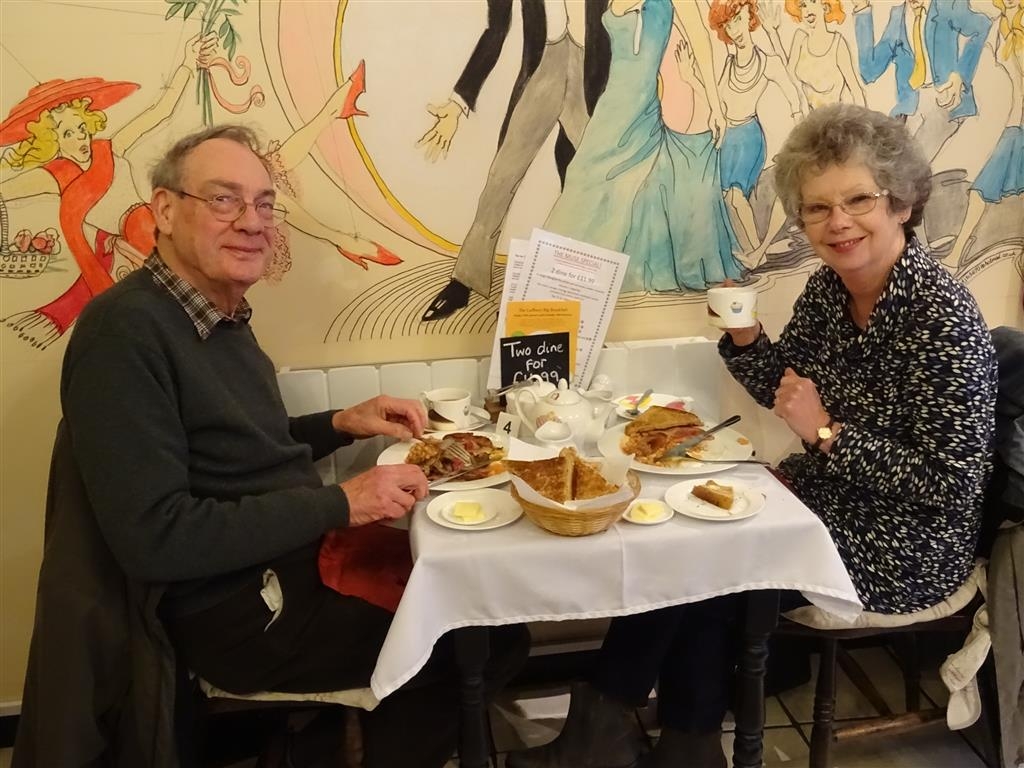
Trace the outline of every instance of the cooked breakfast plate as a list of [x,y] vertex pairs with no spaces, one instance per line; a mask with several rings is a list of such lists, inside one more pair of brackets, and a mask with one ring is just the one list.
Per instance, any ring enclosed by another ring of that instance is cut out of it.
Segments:
[[720,483],[731,489],[733,498],[731,507],[726,509],[693,495],[693,487],[707,483],[702,479],[691,479],[680,482],[672,486],[666,491],[665,500],[670,507],[682,515],[703,520],[720,521],[731,521],[743,519],[757,514],[765,505],[765,497],[763,493],[753,489],[741,482],[730,478]]
[[[491,489],[476,489],[478,490],[455,491],[436,496],[428,504],[426,510],[429,519],[441,526],[458,530],[488,530],[504,526],[516,521],[523,513],[522,509],[509,493],[503,490]],[[475,516],[466,517],[458,507],[461,502],[464,506],[467,502],[479,506],[479,519]]]
[[[693,410],[693,398],[684,396],[678,396],[659,393],[653,393],[644,400],[639,409],[640,414],[653,405],[657,405],[680,410]],[[628,413],[628,409],[633,407],[642,393],[638,392],[621,397],[616,400],[616,414],[622,418],[632,420],[636,415]]]
[[[692,458],[681,458],[666,466],[646,463],[633,459],[631,463],[631,468],[638,471],[672,475],[703,475],[736,467],[731,463],[707,463],[700,461],[698,457],[712,461],[732,462],[750,458],[753,454],[752,442],[740,433],[730,428],[725,428],[692,450]],[[627,424],[621,424],[606,430],[597,443],[597,447],[601,454],[608,457],[623,455],[622,444]]]
[[[464,440],[473,458],[487,454],[493,457],[504,456],[506,449],[506,445],[502,435],[498,433],[471,431],[465,431],[458,433],[449,433],[443,436],[426,436],[421,440],[414,440],[395,443],[382,451],[377,460],[377,465],[397,464],[406,463],[412,451],[413,459],[421,459],[410,463],[421,464],[430,481],[460,467],[444,462],[431,461],[430,448],[445,439],[463,435],[469,436]],[[481,471],[481,476],[470,479],[459,478],[436,486],[433,490],[442,491],[468,490],[486,488],[507,482],[510,478],[500,460],[494,459],[490,465]]]

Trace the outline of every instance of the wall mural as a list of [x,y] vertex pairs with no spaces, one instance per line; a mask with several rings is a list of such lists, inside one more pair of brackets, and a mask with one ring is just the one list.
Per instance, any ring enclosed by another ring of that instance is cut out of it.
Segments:
[[[801,232],[787,219],[771,185],[771,158],[791,125],[810,110],[837,100],[869,105],[904,119],[932,157],[936,188],[919,232],[942,263],[968,284],[988,270],[1020,271],[1024,241],[1024,14],[1020,0],[482,0],[474,2],[282,2],[271,0],[149,1],[131,7],[96,3],[94,21],[114,31],[132,26],[177,45],[175,68],[148,55],[144,36],[126,37],[140,64],[119,69],[97,48],[86,58],[44,61],[28,40],[8,39],[3,43],[4,72],[21,71],[18,88],[5,73],[0,126],[0,279],[5,303],[0,332],[43,351],[66,333],[87,301],[139,264],[154,245],[144,166],[133,155],[155,156],[173,137],[200,125],[233,120],[255,123],[264,135],[279,200],[288,211],[260,296],[276,318],[295,313],[294,298],[308,288],[303,327],[321,345],[493,332],[507,242],[538,226],[631,255],[619,307],[622,313],[702,301],[705,288],[728,277],[770,291],[779,278],[809,274],[818,264]],[[53,294],[39,304],[20,288],[28,283],[53,284]],[[59,202],[49,218],[30,215],[44,197]],[[3,12],[8,18],[33,12],[17,3]],[[73,38],[55,19],[48,36]]]

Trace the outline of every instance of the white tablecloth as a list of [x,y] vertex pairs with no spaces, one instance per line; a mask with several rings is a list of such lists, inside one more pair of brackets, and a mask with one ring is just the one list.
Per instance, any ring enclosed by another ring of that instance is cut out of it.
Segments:
[[[582,537],[561,537],[542,530],[525,517],[506,527],[483,531],[458,531],[436,525],[426,516],[422,501],[412,515],[410,530],[415,566],[370,681],[377,698],[388,695],[414,676],[428,659],[435,641],[450,629],[468,626],[625,615],[725,594],[758,589],[799,589],[810,601],[831,612],[853,619],[861,609],[855,590],[824,524],[765,469],[756,465],[741,465],[717,475],[715,479],[733,478],[765,493],[766,503],[761,512],[747,519],[725,522],[703,521],[677,515],[663,525],[643,526],[620,521],[604,533]],[[641,496],[663,498],[665,490],[683,477],[643,473]]]

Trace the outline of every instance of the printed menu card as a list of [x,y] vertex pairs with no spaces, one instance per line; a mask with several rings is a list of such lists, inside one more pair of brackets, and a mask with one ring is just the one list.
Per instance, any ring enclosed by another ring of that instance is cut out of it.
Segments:
[[[530,241],[514,240],[510,242],[504,285],[487,386],[494,389],[501,386],[501,344],[509,335],[510,306],[512,302],[539,302],[566,300],[579,305],[579,318],[572,365],[572,386],[586,388],[593,377],[597,359],[610,323],[629,259],[627,255],[535,228]],[[562,330],[544,327],[544,331]],[[515,317],[523,311],[517,307]]]

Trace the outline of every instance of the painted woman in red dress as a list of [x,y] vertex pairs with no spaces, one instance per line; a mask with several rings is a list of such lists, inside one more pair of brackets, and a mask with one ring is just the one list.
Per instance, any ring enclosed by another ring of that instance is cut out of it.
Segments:
[[81,273],[66,291],[46,305],[6,317],[1,321],[34,347],[45,348],[69,328],[88,301],[114,283],[111,273],[115,250],[137,265],[150,253],[154,244],[154,219],[133,184],[125,153],[149,131],[169,118],[197,67],[205,66],[217,43],[215,34],[201,39],[198,35],[186,43],[183,60],[159,99],[107,139],[95,138],[108,124],[103,110],[138,90],[138,84],[94,78],[48,81],[31,89],[0,126],[0,145],[8,147],[0,158],[0,167],[20,172],[0,182],[0,197],[7,201],[50,194],[60,195],[59,220],[61,233]]

